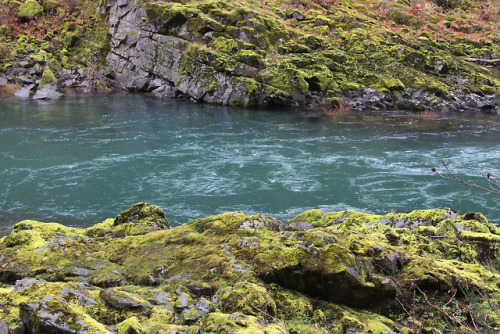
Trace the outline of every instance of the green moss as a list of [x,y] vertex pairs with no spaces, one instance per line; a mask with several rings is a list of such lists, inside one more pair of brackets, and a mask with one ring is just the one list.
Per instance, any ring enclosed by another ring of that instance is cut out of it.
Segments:
[[241,107],[246,105],[245,99],[241,97],[231,97],[229,101],[229,106],[234,107]]
[[43,8],[37,1],[33,0],[27,0],[19,6],[17,12],[17,16],[21,18],[30,18],[35,16],[39,14],[43,11]]
[[57,79],[53,73],[50,69],[51,68],[46,68],[43,73],[40,82],[40,86],[43,86],[52,83],[57,83]]
[[[326,213],[316,209],[300,213],[288,223],[308,222],[303,229],[285,227],[275,218],[265,215],[247,215],[241,212],[231,212],[194,220],[178,227],[118,238],[112,234],[92,234],[98,231],[118,228],[134,223],[123,223],[115,226],[113,218],[86,229],[69,228],[59,224],[24,221],[15,225],[11,234],[0,240],[0,281],[13,284],[17,280],[18,291],[0,285],[0,321],[6,321],[10,328],[21,327],[20,308],[48,297],[47,312],[59,311],[71,327],[104,329],[104,324],[117,324],[117,332],[167,332],[173,329],[191,332],[223,333],[232,332],[250,333],[321,332],[361,331],[372,333],[409,332],[399,315],[404,314],[394,296],[403,303],[413,303],[415,285],[428,295],[435,295],[434,302],[449,301],[451,288],[497,298],[499,291],[496,265],[500,259],[500,236],[497,228],[478,212],[458,216],[451,209],[439,209],[377,215],[350,210]],[[453,297],[456,302],[467,307],[482,307],[481,319],[489,319],[488,326],[498,320],[489,309],[472,300],[470,293],[460,292]],[[423,318],[422,325],[435,329],[438,322],[447,318],[438,312],[431,318]],[[21,278],[40,279],[22,283]],[[450,312],[454,312],[455,303],[449,303]],[[158,211],[152,210],[149,218],[155,217]]]
[[201,331],[205,333],[237,333],[244,334],[263,333],[270,334],[282,334],[286,333],[285,328],[276,323],[268,324],[260,322],[256,317],[244,315],[240,313],[228,314],[215,312],[209,314],[204,320],[201,327]]
[[276,304],[265,288],[261,286],[251,283],[238,283],[233,287],[227,288],[220,292],[220,301],[222,310],[226,313],[233,313],[238,312],[259,317],[263,315],[262,311],[272,315],[276,314]]
[[304,73],[300,71],[294,66],[290,64],[283,63],[279,63],[275,65],[268,66],[267,69],[260,74],[263,82],[267,85],[277,88],[286,92],[291,93],[297,91],[303,94],[306,94],[309,88],[309,85],[305,79]]
[[263,57],[257,52],[253,50],[239,50],[235,55],[235,59],[240,62],[247,64],[251,66],[259,67],[264,65]]
[[140,334],[145,333],[144,329],[139,320],[137,317],[131,317],[116,325],[116,331],[120,334],[126,334],[133,333]]
[[449,92],[449,87],[445,84],[441,82],[430,77],[416,77],[411,86],[414,88],[430,92],[436,95],[437,96],[446,96]]
[[229,39],[221,36],[215,39],[208,44],[208,46],[216,49],[221,52],[228,53],[233,54],[231,53],[236,53],[239,49],[239,44],[233,39]]

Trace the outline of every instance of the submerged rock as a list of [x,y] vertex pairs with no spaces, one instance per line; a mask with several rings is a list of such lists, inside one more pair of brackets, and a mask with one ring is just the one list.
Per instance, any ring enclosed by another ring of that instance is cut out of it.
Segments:
[[[11,234],[0,240],[0,322],[0,328],[11,333],[84,333],[108,333],[108,327],[126,333],[401,333],[424,329],[431,332],[471,325],[470,319],[475,319],[477,328],[494,328],[500,321],[494,308],[499,307],[499,276],[489,264],[500,261],[500,229],[489,223],[482,214],[472,213],[460,216],[451,210],[420,210],[403,214],[374,215],[351,211],[324,213],[320,210],[310,210],[295,216],[287,225],[268,215],[248,215],[241,212],[231,212],[195,220],[171,229],[162,210],[150,204],[138,203],[114,218],[83,230],[57,224],[24,221],[15,225]],[[456,305],[464,305],[475,312],[456,320],[448,318]],[[405,309],[415,313],[419,323],[407,317]],[[435,309],[433,317],[424,317],[429,307]]]

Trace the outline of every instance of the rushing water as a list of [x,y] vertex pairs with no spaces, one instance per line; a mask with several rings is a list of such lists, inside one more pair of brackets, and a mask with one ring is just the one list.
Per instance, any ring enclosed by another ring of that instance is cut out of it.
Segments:
[[300,212],[317,207],[327,212],[351,209],[383,214],[392,211],[402,212],[415,209],[450,207],[462,212],[479,211],[495,222],[500,222],[500,197],[450,181],[441,179],[431,172],[431,167],[439,167],[443,158],[458,177],[481,182],[480,171],[500,175],[500,115],[447,113],[436,120],[425,120],[403,112],[361,114],[352,112],[340,117],[315,118],[300,111],[231,109],[135,95],[117,94],[108,96],[85,95],[67,96],[57,103],[42,104],[0,98],[0,233],[6,233],[13,223],[25,219],[53,221],[76,226],[87,226],[114,216],[135,202],[146,201],[162,207],[173,226],[196,218],[238,209],[248,213],[266,213],[285,221]]

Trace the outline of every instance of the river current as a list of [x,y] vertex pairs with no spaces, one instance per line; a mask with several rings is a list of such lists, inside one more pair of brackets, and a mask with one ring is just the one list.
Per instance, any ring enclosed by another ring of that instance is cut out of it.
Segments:
[[363,114],[351,111],[342,116],[318,116],[298,110],[267,110],[235,109],[170,100],[160,100],[149,96],[118,93],[110,95],[68,95],[54,103],[0,99],[0,234],[8,233],[14,223],[27,218],[73,226],[88,226],[114,216],[138,201],[152,202],[162,208],[171,224],[175,226],[196,218],[236,210],[248,213],[266,213],[285,221],[306,209],[319,208],[326,212],[351,209],[379,214],[410,211],[416,209],[450,207],[462,213],[473,211],[482,212],[492,222],[500,222],[499,196],[439,178],[431,172],[432,166],[442,171],[441,158],[459,178],[481,183],[480,172],[500,175],[500,115],[478,113],[442,114],[436,119],[425,119],[418,114],[399,111]]

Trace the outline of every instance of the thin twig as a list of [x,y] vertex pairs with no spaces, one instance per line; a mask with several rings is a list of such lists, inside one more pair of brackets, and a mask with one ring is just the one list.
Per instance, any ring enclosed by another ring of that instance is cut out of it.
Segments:
[[489,188],[484,187],[479,185],[473,180],[473,182],[467,182],[455,176],[450,170],[442,158],[440,163],[445,167],[448,176],[443,175],[438,171],[434,168],[432,168],[432,171],[442,178],[447,179],[451,179],[459,182],[465,185],[472,187],[477,188],[484,191],[495,194],[500,195],[500,181],[496,180],[492,174],[488,173],[486,175],[482,172],[480,172],[481,175],[485,180],[486,178]]

